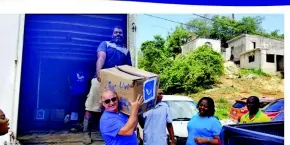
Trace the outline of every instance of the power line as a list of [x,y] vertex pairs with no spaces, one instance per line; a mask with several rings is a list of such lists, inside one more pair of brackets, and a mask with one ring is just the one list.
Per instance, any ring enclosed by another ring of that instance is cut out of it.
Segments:
[[[199,27],[188,24],[180,22],[174,20],[166,19],[168,18],[163,18],[161,17],[148,14],[143,14],[145,15],[156,18],[168,21],[179,24],[184,25],[191,27],[193,27],[199,29],[201,28]],[[230,29],[234,29],[237,30],[242,31],[241,29],[235,28],[236,27],[229,24],[226,24],[222,22],[214,20],[215,19],[205,17],[201,15],[197,14],[192,14],[194,15],[202,18],[205,19],[215,22],[220,23],[220,24],[225,26],[225,25],[233,28]],[[257,35],[262,36],[262,35],[258,33],[254,32],[250,32],[253,34]],[[273,37],[271,37],[263,36],[264,37],[273,39]]]
[[205,19],[215,22],[219,23],[223,25],[226,25],[232,27],[232,29],[235,29],[239,30],[241,29],[235,28],[235,26],[228,24],[218,21],[215,20],[211,18],[208,18],[198,14],[192,14],[194,15],[202,18]]
[[143,14],[151,17],[154,17],[160,19],[161,19],[175,23],[177,23],[182,25],[191,26],[189,27],[194,27],[199,28],[195,26],[194,26],[184,23],[172,20],[165,18],[163,18],[161,17],[148,14]]
[[[198,14],[192,14],[194,15],[202,18],[205,19],[215,22],[219,23],[223,25],[226,25],[232,27],[232,29],[238,30],[239,31],[243,31],[241,29],[235,28],[235,26],[228,24],[218,21],[214,20],[215,19],[208,18]],[[261,34],[254,32],[250,32],[253,34],[257,35],[262,36]],[[269,36],[271,37],[263,36],[264,37],[272,39],[278,39],[273,37]]]

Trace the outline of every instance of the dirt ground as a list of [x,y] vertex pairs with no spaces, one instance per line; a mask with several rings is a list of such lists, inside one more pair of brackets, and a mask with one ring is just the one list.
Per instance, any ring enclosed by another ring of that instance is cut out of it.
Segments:
[[284,80],[276,76],[266,77],[267,76],[261,77],[262,76],[250,78],[252,77],[231,78],[228,78],[224,76],[220,78],[220,83],[219,83],[212,89],[206,90],[202,92],[195,94],[189,95],[194,98],[198,98],[202,96],[210,96],[214,98],[215,98],[215,100],[222,98],[226,99],[227,100],[233,100],[254,95],[262,97],[284,98]]

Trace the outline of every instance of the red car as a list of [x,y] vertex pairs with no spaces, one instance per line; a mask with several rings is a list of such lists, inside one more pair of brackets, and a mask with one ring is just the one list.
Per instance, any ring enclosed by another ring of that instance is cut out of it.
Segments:
[[284,98],[279,98],[281,99],[277,99],[273,102],[269,104],[262,109],[262,111],[266,114],[272,119],[277,116],[280,112],[284,111]]

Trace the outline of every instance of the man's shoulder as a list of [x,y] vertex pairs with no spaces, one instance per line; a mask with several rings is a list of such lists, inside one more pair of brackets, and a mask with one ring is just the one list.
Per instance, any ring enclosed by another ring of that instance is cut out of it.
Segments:
[[241,121],[244,121],[246,117],[249,113],[245,113],[247,114],[242,115],[240,118]]
[[118,115],[117,114],[104,111],[100,119],[101,120],[105,121],[106,120],[112,120],[117,119]]
[[168,104],[164,102],[160,102],[159,105],[163,107],[169,107],[169,105]]

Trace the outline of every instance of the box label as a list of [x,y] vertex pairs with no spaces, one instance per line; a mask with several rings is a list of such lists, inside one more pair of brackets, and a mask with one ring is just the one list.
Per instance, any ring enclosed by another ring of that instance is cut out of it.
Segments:
[[146,103],[154,99],[156,94],[155,90],[156,86],[157,78],[153,78],[146,80],[143,84],[144,88],[143,86],[143,91],[144,103]]

